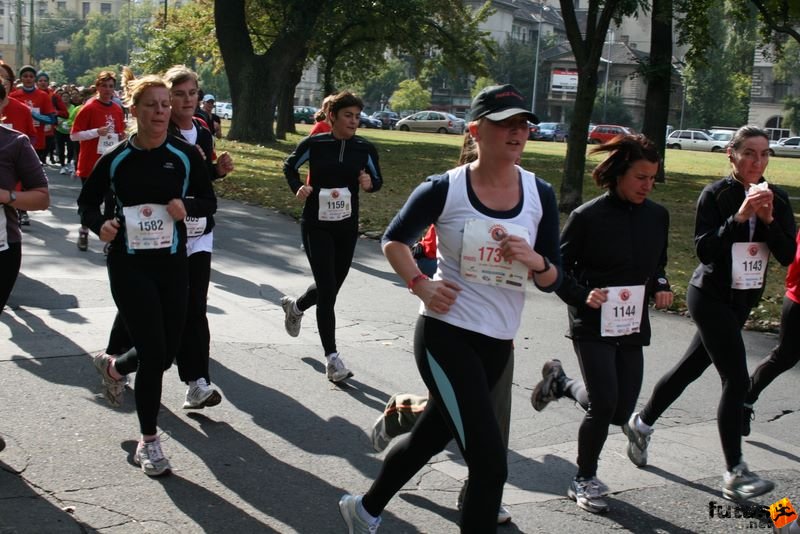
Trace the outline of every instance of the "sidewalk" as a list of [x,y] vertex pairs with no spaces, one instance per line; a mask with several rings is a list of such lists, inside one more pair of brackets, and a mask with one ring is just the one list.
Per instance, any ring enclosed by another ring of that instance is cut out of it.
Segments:
[[[280,296],[301,293],[311,281],[296,222],[265,209],[226,201],[220,201],[209,305],[212,339],[212,379],[224,396],[220,406],[196,412],[181,410],[185,389],[174,368],[166,372],[159,424],[165,451],[175,470],[170,477],[149,480],[131,461],[138,429],[131,390],[120,409],[111,409],[100,396],[99,380],[88,355],[103,348],[116,310],[110,296],[101,243],[92,236],[88,253],[77,251],[76,183],[50,172],[53,203],[50,211],[32,214],[32,224],[24,233],[22,273],[0,322],[0,432],[9,444],[0,454],[0,534],[82,532],[125,533],[264,532],[345,533],[336,502],[344,492],[364,492],[379,471],[383,455],[372,452],[367,433],[389,396],[397,391],[424,392],[410,349],[417,304],[390,270],[376,241],[361,239],[353,266],[337,303],[337,337],[343,357],[355,375],[343,388],[327,383],[313,312],[305,315],[300,336],[293,339],[284,333]],[[624,435],[612,428],[597,473],[612,489],[610,514],[598,517],[579,510],[564,494],[575,469],[576,438],[582,412],[563,400],[536,414],[528,401],[545,360],[559,356],[571,375],[580,373],[569,342],[564,336],[567,312],[557,298],[530,290],[522,328],[517,339],[508,484],[503,497],[515,520],[499,533],[621,532],[728,532],[760,527],[743,518],[709,517],[710,502],[736,513],[719,494],[723,465],[715,419],[720,386],[717,374],[711,369],[660,420],[651,445],[649,468],[637,469],[626,459]],[[785,496],[800,506],[800,452],[797,384],[800,369],[782,375],[760,399],[752,435],[744,441],[744,454],[751,468],[777,483],[775,491],[756,501],[767,505]],[[399,492],[386,509],[380,532],[457,532],[455,500],[467,470],[453,446],[433,460]],[[653,346],[646,349],[646,375],[640,401],[645,401],[657,379],[680,357],[694,331],[689,319],[658,313],[653,315]],[[746,333],[751,368],[777,341],[774,335]]]

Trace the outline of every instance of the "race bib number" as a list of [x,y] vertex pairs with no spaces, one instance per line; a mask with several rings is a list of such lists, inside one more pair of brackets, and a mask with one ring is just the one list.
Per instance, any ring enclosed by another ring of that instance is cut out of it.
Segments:
[[105,153],[119,142],[119,138],[118,134],[114,133],[110,133],[103,136],[98,137],[97,153],[101,155]]
[[507,235],[516,235],[530,242],[528,231],[525,227],[511,223],[480,219],[471,219],[466,222],[464,230],[460,263],[460,273],[463,279],[472,282],[524,292],[528,275],[528,269],[524,264],[504,259],[501,251],[499,242]]
[[762,288],[769,257],[769,250],[765,242],[748,242],[746,243],[734,243],[731,250],[732,258],[732,276],[731,287],[734,289],[753,289]]
[[174,222],[171,216],[167,213],[166,205],[152,204],[142,204],[140,205],[123,207],[126,227],[126,235],[128,248],[136,250],[148,250],[172,247],[174,236]]
[[635,286],[614,286],[608,287],[608,300],[601,305],[601,337],[617,337],[639,332],[645,300],[645,286],[640,284]]
[[205,231],[207,224],[207,217],[189,217],[187,216],[184,220],[187,232],[187,237],[197,237],[203,235]]
[[351,201],[351,194],[348,188],[334,188],[330,189],[322,188],[319,193],[319,204],[318,219],[321,221],[338,221],[346,219],[350,217],[352,212]]
[[7,230],[7,221],[4,207],[0,207],[0,251],[4,251],[9,248]]

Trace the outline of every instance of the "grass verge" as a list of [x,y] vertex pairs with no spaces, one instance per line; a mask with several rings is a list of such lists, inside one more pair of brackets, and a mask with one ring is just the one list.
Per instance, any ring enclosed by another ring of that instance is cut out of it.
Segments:
[[[361,230],[367,236],[378,237],[404,202],[412,189],[429,175],[440,173],[452,167],[457,159],[462,140],[461,136],[361,129],[358,133],[373,142],[378,149],[384,181],[383,189],[378,194],[361,194]],[[693,245],[694,213],[696,199],[704,186],[728,173],[729,165],[725,154],[669,150],[666,159],[667,183],[658,185],[651,198],[668,208],[671,218],[668,273],[676,298],[671,311],[684,312],[686,291],[689,278],[697,263]],[[221,197],[266,207],[297,218],[303,208],[290,192],[282,173],[283,161],[311,127],[298,125],[298,135],[288,135],[287,140],[264,146],[224,140],[219,142],[217,151],[229,150],[237,168],[231,176],[216,183],[216,191]],[[561,182],[566,147],[565,143],[528,142],[521,164],[552,184],[558,194]],[[774,330],[778,327],[784,284],[785,269],[774,260],[770,262],[765,297],[752,314],[748,326],[755,329]],[[794,201],[800,198],[800,177],[798,159],[773,157],[767,170],[767,180],[783,187]],[[600,193],[587,172],[584,182],[584,201]],[[590,171],[600,158],[590,158],[586,167]]]

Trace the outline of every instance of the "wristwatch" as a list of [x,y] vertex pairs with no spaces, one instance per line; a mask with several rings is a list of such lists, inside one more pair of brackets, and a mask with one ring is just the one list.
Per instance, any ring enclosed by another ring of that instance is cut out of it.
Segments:
[[15,191],[11,190],[8,190],[9,194],[9,201],[5,204],[9,205],[16,201],[17,197]]

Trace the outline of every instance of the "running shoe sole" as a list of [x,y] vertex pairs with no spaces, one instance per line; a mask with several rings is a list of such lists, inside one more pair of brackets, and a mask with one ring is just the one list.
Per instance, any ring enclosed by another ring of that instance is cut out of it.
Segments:
[[222,399],[222,398],[219,392],[215,390],[213,390],[209,397],[200,403],[196,405],[194,405],[185,401],[183,405],[183,409],[192,410],[198,410],[203,409],[206,407],[213,407],[219,405]]

